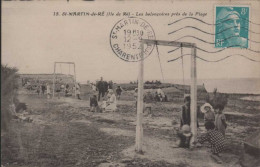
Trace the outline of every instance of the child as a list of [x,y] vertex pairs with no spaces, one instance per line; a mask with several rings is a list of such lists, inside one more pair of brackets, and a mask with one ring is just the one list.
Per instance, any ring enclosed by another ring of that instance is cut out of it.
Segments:
[[94,96],[90,97],[90,111],[93,112],[97,112],[98,103],[97,100],[97,96],[96,95],[92,95]]
[[[206,134],[198,139],[198,142],[202,144],[203,142],[208,141],[210,144],[212,156],[213,157],[220,163],[221,160],[217,158],[220,157],[219,153],[223,151],[225,147],[225,139],[221,132],[215,130],[215,126],[213,122],[206,122],[205,125],[207,132]],[[195,144],[197,143],[195,142],[194,142]]]
[[192,132],[191,134],[190,126],[186,124],[182,126],[181,131],[177,133],[177,134],[180,139],[179,147],[184,148],[190,148],[190,141],[192,137]]
[[119,101],[120,99],[120,98],[122,91],[122,89],[119,85],[116,90],[117,98]]
[[37,90],[36,91],[39,97],[40,93],[40,89],[41,87],[38,83],[37,88]]
[[204,113],[204,120],[205,124],[208,122],[213,122],[214,124],[215,118],[214,110],[213,108],[209,103],[205,103],[202,107],[201,105],[201,112]]
[[76,87],[76,95],[79,100],[81,100],[80,95],[80,88],[81,88],[79,83],[77,83],[75,89]]
[[217,105],[215,110],[216,112],[215,118],[215,122],[216,130],[220,131],[223,135],[225,138],[225,131],[227,127],[226,119],[224,114],[222,112],[224,108],[222,105]]

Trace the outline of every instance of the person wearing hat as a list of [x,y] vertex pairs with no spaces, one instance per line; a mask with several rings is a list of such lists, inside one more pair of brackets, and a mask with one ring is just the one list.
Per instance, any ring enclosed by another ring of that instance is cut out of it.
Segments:
[[209,103],[205,103],[205,104],[201,106],[201,111],[204,115],[204,120],[205,124],[208,122],[213,122],[214,124],[215,118],[214,110],[213,108]]
[[184,148],[190,148],[190,141],[192,137],[192,135],[191,131],[190,126],[185,124],[185,125],[182,126],[181,131],[177,133],[177,134],[180,139],[179,147]]
[[107,94],[108,98],[108,99],[106,103],[107,105],[105,109],[105,111],[115,111],[117,108],[117,100],[115,95],[112,89],[108,89],[108,96]]
[[222,7],[222,9],[218,12],[216,20],[216,29],[218,30],[216,33],[216,38],[220,40],[221,41],[217,41],[217,46],[226,47],[232,47],[230,46],[237,47],[243,47],[241,48],[247,47],[248,43],[246,38],[241,37],[240,30],[241,26],[240,21],[241,23],[241,18],[240,14],[231,7]]

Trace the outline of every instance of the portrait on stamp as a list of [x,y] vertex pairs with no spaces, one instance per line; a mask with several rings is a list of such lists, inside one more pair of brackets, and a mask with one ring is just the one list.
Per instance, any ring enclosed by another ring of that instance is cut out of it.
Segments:
[[215,20],[216,18],[215,25],[215,47],[218,48],[233,47],[248,48],[249,26],[249,7],[240,7],[222,6],[218,6],[216,7]]

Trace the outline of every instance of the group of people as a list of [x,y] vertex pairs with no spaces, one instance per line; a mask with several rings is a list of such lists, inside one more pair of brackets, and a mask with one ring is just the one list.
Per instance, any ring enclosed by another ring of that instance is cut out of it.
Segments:
[[75,83],[71,89],[71,87],[68,83],[64,84],[62,81],[62,79],[61,79],[57,81],[56,80],[55,87],[55,91],[57,94],[57,95],[59,99],[61,95],[61,93],[65,93],[64,94],[65,97],[69,97],[73,95],[73,94],[75,95],[77,99],[81,100],[80,93],[81,95],[80,91],[81,87],[79,83]]
[[108,82],[103,80],[103,77],[101,77],[100,81],[97,81],[95,86],[95,84],[92,84],[92,89],[94,90],[95,88],[98,92],[98,101],[102,100],[100,99],[102,98],[107,94],[109,89],[113,89],[113,82],[111,81]]
[[167,96],[163,91],[161,88],[158,88],[156,92],[155,93],[155,100],[159,102],[167,102],[168,101],[168,97]]
[[[205,103],[205,104],[201,106],[200,110],[204,115],[204,124],[205,128],[207,131],[206,133],[199,136],[197,141],[194,141],[193,145],[197,146],[195,145],[203,144],[207,140],[210,144],[212,156],[218,161],[216,162],[221,162],[219,158],[220,157],[219,153],[221,153],[225,148],[225,131],[227,127],[226,119],[224,114],[222,112],[224,108],[224,106],[220,105],[216,105],[214,109],[209,103]],[[191,133],[190,122],[191,124],[190,101],[191,101],[190,96],[185,96],[184,101],[185,105],[182,106],[180,125],[181,130],[177,133],[180,139],[179,147],[188,148],[190,148],[190,142],[193,134]],[[199,126],[198,122],[196,126]]]
[[117,107],[117,98],[113,90],[114,89],[108,89],[108,92],[105,93],[104,97],[103,97],[101,102],[100,105],[99,105],[97,97],[98,96],[94,94],[94,95],[90,97],[90,111],[93,112],[101,112],[112,111],[116,111]]
[[43,83],[38,82],[40,83],[37,83],[36,92],[38,95],[39,97],[42,93],[42,95],[45,95],[45,92],[46,90],[47,98],[50,98],[51,93],[51,89],[49,83],[47,82],[48,83],[41,82]]
[[[98,94],[95,94],[90,97],[90,108],[91,112],[99,112],[112,111],[116,111],[117,107],[117,100],[120,100],[121,94],[123,90],[121,87],[122,86],[117,86],[114,93],[113,86],[113,82],[111,81],[107,82],[103,80],[103,76],[102,78],[101,76],[100,81],[97,82],[95,86],[92,82],[91,87],[94,92],[98,91]],[[100,101],[100,105],[99,103]]]

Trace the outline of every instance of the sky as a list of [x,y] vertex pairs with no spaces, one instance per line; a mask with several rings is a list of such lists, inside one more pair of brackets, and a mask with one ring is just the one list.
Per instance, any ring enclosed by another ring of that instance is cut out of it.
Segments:
[[[185,29],[172,35],[168,35],[169,32],[188,25],[195,26],[209,32],[214,33],[214,26],[210,26],[200,23],[195,20],[184,20],[173,26],[167,26],[171,22],[179,19],[183,16],[136,16],[137,12],[141,13],[145,12],[194,13],[198,12],[197,18],[201,19],[209,23],[214,23],[214,6],[218,2],[214,1],[209,2],[201,1],[195,3],[174,1],[130,2],[109,2],[101,1],[91,2],[71,1],[68,3],[65,1],[32,1],[28,2],[12,1],[2,1],[2,8],[2,64],[7,64],[18,68],[20,73],[53,73],[54,61],[75,62],[76,66],[76,75],[78,81],[96,80],[102,76],[106,80],[137,80],[139,63],[127,62],[122,60],[115,55],[110,46],[110,33],[113,27],[123,16],[104,17],[98,16],[93,17],[87,16],[54,16],[54,12],[97,12],[101,11],[110,12],[132,12],[135,16],[146,20],[152,27],[155,33],[156,39],[170,41],[185,35],[194,35],[209,41],[214,42],[214,36],[206,35],[193,29]],[[197,78],[260,78],[260,63],[249,61],[242,57],[236,56],[217,63],[211,63],[202,61],[197,58]],[[144,74],[145,80],[156,79],[162,80],[181,79],[183,75],[182,70],[182,63],[181,59],[170,63],[166,62],[181,55],[180,49],[173,53],[167,53],[174,47],[159,46],[158,48],[162,71],[160,65],[156,49],[145,59],[144,66]],[[259,53],[254,53],[244,49],[236,48],[230,48],[218,54],[206,54],[198,50],[196,55],[213,61],[231,54],[237,53],[245,55],[253,59],[260,61],[260,57]],[[259,1],[250,1],[246,3],[250,5],[250,20],[259,23]],[[186,38],[181,41],[195,43],[199,47],[212,51],[216,50],[213,45],[203,43],[190,38]],[[184,78],[190,78],[190,56],[185,56],[183,61],[184,63]],[[72,67],[64,65],[57,67],[57,72],[61,72],[65,74],[72,73]],[[260,51],[260,43],[256,44],[251,44],[249,48]],[[250,29],[256,32],[260,32],[260,26],[250,25]],[[260,35],[250,34],[250,38],[260,42]],[[183,54],[191,53],[190,48],[183,48]]]

